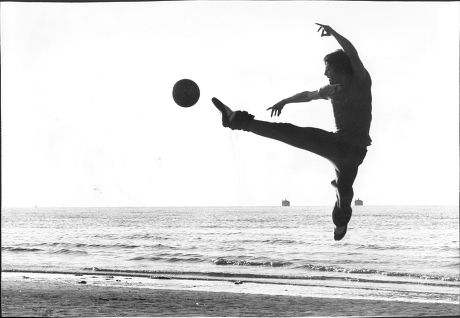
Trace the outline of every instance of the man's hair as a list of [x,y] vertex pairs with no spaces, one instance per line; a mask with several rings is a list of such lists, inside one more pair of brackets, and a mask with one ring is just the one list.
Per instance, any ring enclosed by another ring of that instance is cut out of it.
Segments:
[[324,62],[333,67],[334,71],[341,74],[347,74],[352,75],[354,72],[351,64],[350,59],[346,53],[342,50],[340,49],[338,50],[333,52],[329,54],[324,57]]

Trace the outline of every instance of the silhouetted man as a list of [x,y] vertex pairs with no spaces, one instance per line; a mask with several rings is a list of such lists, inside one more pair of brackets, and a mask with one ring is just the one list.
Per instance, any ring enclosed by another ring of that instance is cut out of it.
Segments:
[[334,166],[337,178],[330,183],[336,188],[337,199],[332,214],[333,221],[335,225],[334,234],[334,240],[340,240],[345,236],[352,213],[351,205],[354,193],[352,187],[360,165],[367,153],[367,148],[371,143],[369,132],[372,115],[371,77],[363,65],[354,46],[349,41],[327,25],[317,24],[322,36],[333,36],[344,50],[338,50],[325,56],[325,75],[329,80],[329,84],[315,91],[305,91],[285,99],[268,108],[271,112],[271,116],[279,116],[286,105],[291,103],[308,102],[319,99],[329,99],[332,104],[337,132],[328,132],[314,127],[298,127],[288,123],[275,123],[255,120],[254,116],[245,111],[233,111],[217,99],[213,97],[212,102],[221,111],[223,126],[233,129],[248,131],[258,135],[281,141],[288,144],[317,154],[329,160]]

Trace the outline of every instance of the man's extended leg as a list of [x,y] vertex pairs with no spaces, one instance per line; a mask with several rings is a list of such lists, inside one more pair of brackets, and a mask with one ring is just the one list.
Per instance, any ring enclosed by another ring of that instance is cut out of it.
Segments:
[[321,129],[310,127],[300,127],[287,123],[277,123],[255,120],[253,115],[251,115],[246,112],[237,111],[233,112],[232,110],[214,97],[212,101],[222,114],[222,122],[224,126],[228,128],[248,131],[264,137],[277,140],[298,148],[312,152],[334,162],[339,158],[343,157],[346,150],[333,133]]
[[314,153],[332,161],[336,157],[340,156],[340,150],[337,146],[337,140],[333,133],[320,129],[312,127],[300,127],[287,123],[277,123],[254,120],[248,125],[247,131],[268,138],[280,141],[289,145]]

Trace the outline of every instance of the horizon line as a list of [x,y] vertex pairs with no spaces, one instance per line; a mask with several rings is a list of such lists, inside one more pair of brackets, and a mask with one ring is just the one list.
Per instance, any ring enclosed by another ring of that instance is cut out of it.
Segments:
[[[37,208],[182,208],[205,207],[281,207],[285,208],[300,207],[330,207],[334,205],[332,204],[295,205],[288,206],[276,205],[264,205],[259,205],[150,205],[144,205],[122,206],[113,205],[107,206],[2,206],[1,209],[13,209],[28,208],[32,209]],[[450,204],[365,204],[367,205],[357,206],[353,205],[352,207],[390,207],[394,206],[401,207],[427,207],[440,206],[459,207],[460,205]]]

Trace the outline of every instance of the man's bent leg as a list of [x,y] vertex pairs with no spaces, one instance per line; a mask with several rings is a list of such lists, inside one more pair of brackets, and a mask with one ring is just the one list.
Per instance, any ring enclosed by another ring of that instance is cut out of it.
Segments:
[[332,183],[336,188],[337,199],[332,214],[334,224],[336,225],[334,232],[334,239],[339,240],[343,238],[347,231],[347,224],[349,223],[352,213],[351,204],[353,197],[353,183],[356,177],[359,165],[362,161],[363,157],[355,158],[354,154],[350,153],[350,146],[338,141],[335,135],[320,129],[308,127],[303,128],[295,126],[291,124],[266,122],[254,120],[248,127],[247,131],[269,138],[281,141],[288,144],[317,154],[331,161],[336,168],[337,179]]
[[351,166],[340,167],[336,170],[337,180],[336,178],[337,190],[337,197],[338,195],[337,206],[340,208],[347,208],[351,206],[354,193],[352,187],[357,175],[358,170],[358,166],[350,165]]
[[332,212],[332,216],[333,222],[336,226],[334,233],[334,240],[340,240],[346,235],[347,227],[352,215],[352,210],[351,206],[354,193],[353,190],[353,184],[357,174],[358,169],[358,165],[344,165],[336,167],[337,178],[333,184],[336,189],[336,193],[337,199]]

